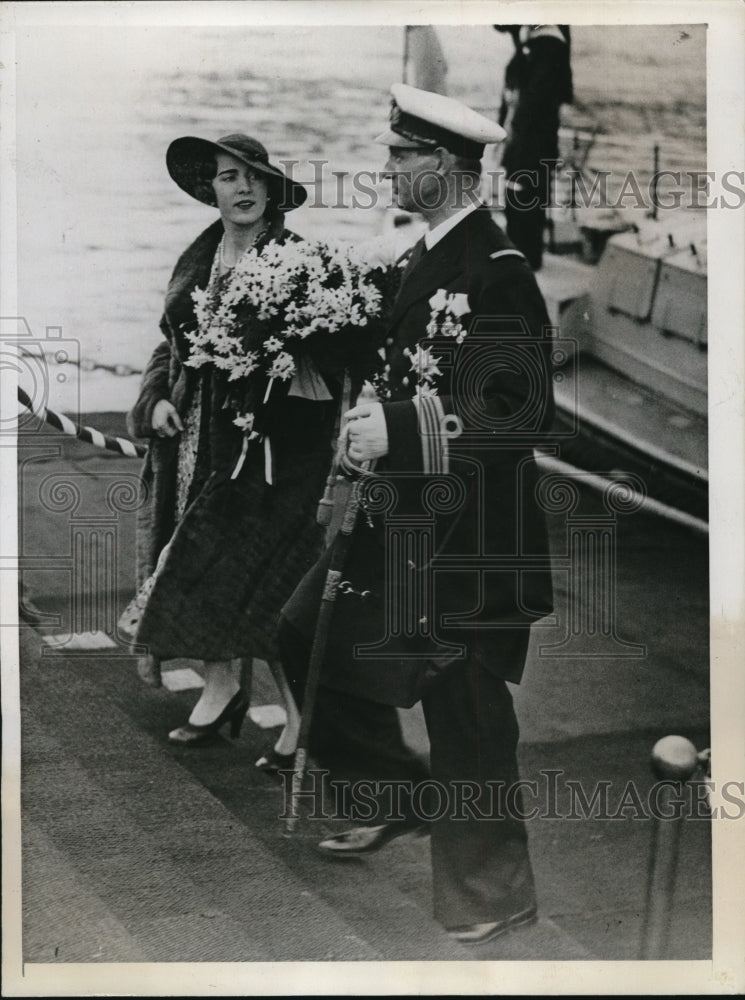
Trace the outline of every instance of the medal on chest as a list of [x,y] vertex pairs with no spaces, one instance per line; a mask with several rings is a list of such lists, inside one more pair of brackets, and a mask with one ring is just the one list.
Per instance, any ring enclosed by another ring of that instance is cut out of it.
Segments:
[[393,401],[412,397],[416,395],[430,396],[439,394],[445,372],[442,363],[442,357],[437,355],[437,341],[445,344],[460,345],[468,334],[467,318],[471,311],[467,294],[439,289],[429,300],[429,319],[425,326],[425,335],[411,347],[391,342],[386,346],[383,371],[370,380],[380,401]]

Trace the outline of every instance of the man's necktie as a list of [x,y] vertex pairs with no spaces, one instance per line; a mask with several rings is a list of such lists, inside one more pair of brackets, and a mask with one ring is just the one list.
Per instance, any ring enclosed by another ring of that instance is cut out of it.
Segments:
[[412,271],[424,254],[426,250],[424,237],[421,237],[415,244],[405,266],[401,281],[402,285],[408,278]]

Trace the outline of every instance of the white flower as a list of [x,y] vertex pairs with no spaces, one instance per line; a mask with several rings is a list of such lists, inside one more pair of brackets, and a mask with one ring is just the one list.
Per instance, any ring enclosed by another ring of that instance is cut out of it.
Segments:
[[295,365],[292,356],[286,352],[280,352],[274,359],[271,367],[267,373],[270,378],[279,378],[283,380],[289,379],[295,373]]
[[247,433],[251,431],[253,427],[254,417],[254,413],[243,413],[238,415],[233,419],[233,424],[240,429]]
[[212,362],[213,360],[212,356],[202,351],[197,351],[191,353],[188,359],[183,363],[189,367],[198,368],[205,364]]
[[217,353],[224,354],[230,354],[236,345],[236,339],[230,335],[229,328],[222,326],[214,325],[207,330],[205,336],[205,343],[210,344]]
[[438,289],[434,295],[429,300],[429,304],[433,312],[438,312],[446,308],[448,301],[448,293],[443,289]]
[[240,378],[243,378],[255,371],[258,366],[258,356],[257,352],[248,352],[241,356],[234,356],[229,359],[224,359],[218,358],[214,359],[217,367],[230,369],[229,381],[234,381]]
[[277,336],[270,336],[264,343],[265,350],[269,353],[274,353],[281,350],[282,342]]
[[192,293],[191,296],[195,306],[195,310],[203,310],[207,302],[207,289],[201,289],[197,287]]
[[467,293],[452,293],[448,298],[446,309],[458,319],[470,311],[470,305]]

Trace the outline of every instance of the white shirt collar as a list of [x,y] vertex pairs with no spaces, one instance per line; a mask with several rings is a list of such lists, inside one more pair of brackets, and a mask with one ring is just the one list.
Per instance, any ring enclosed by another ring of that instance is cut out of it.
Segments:
[[466,217],[482,206],[480,202],[474,202],[446,220],[433,228],[426,231],[424,238],[426,249],[429,250],[440,241],[456,226]]

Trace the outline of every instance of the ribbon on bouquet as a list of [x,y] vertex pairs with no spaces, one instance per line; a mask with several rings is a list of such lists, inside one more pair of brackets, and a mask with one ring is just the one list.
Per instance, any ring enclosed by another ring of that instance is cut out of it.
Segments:
[[[241,452],[231,475],[231,480],[235,480],[238,476],[244,464],[248,448],[249,441],[262,437],[258,433],[253,433],[249,435],[244,435],[243,439]],[[265,480],[267,484],[273,485],[272,454],[270,440],[268,435],[263,436],[265,465]]]
[[[234,481],[238,476],[245,462],[249,442],[256,439],[263,440],[264,448],[265,482],[273,486],[273,470],[272,455],[270,439],[268,434],[261,435],[257,430],[249,433],[244,433],[241,451],[230,478]],[[267,403],[276,377],[270,377],[262,403],[264,407]]]
[[[323,378],[312,360],[301,355],[295,362],[295,369],[287,396],[317,401],[329,401],[333,398]],[[264,450],[265,480],[269,485],[273,485],[273,458],[269,434],[261,434],[256,430],[244,435],[241,452],[230,479],[236,479],[244,464],[248,448],[248,443],[252,440],[259,439],[263,440]],[[266,407],[276,376],[272,376],[269,380],[262,405]]]

